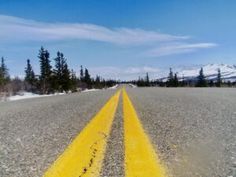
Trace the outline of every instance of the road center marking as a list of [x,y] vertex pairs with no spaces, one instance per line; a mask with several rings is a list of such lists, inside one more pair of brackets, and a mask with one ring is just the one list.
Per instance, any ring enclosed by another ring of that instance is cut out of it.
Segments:
[[120,92],[119,90],[104,106],[95,116],[74,140],[52,165],[46,172],[43,177],[95,177],[99,176],[103,161],[107,142],[110,132],[112,124],[119,100]]
[[124,132],[125,154],[125,176],[128,177],[167,177],[165,167],[161,164],[159,159],[148,137],[145,133],[141,123],[138,118],[137,114],[133,106],[131,101],[128,96],[127,92],[123,88],[123,105],[124,127]]

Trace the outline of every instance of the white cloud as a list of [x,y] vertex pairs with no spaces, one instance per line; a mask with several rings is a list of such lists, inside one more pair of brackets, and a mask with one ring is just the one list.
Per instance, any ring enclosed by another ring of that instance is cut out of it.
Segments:
[[95,25],[91,24],[75,23],[46,23],[30,20],[9,16],[0,15],[0,23],[1,29],[0,34],[1,40],[11,41],[16,40],[26,40],[43,41],[62,40],[77,39],[92,40],[111,43],[116,44],[126,44],[131,45],[148,44],[158,42],[174,41],[179,40],[183,40],[189,38],[186,36],[177,36],[166,34],[161,33],[154,31],[149,31],[140,29],[118,28],[107,28],[103,26]]
[[212,43],[195,43],[189,42],[190,38],[187,36],[176,36],[174,35],[161,33],[156,31],[152,31],[140,29],[122,28],[109,28],[102,26],[92,24],[78,23],[48,23],[31,20],[10,16],[0,15],[0,42],[6,43],[17,42],[19,43],[27,41],[47,42],[54,41],[79,40],[87,40],[104,42],[119,45],[126,46],[130,46],[134,47],[141,46],[140,53],[144,53],[146,55],[143,57],[159,57],[169,55],[188,53],[196,51],[202,49],[211,48],[217,46],[216,44]]
[[176,54],[187,53],[196,51],[200,49],[205,49],[215,47],[218,45],[214,43],[204,43],[186,44],[177,43],[175,44],[169,44],[152,49],[147,52],[148,55],[150,56],[154,56],[156,57],[170,55]]

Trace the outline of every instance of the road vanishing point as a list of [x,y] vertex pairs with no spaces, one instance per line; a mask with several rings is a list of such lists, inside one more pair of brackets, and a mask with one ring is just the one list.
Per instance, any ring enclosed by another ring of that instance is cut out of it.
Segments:
[[0,103],[0,177],[7,177],[92,177],[173,177],[196,177],[200,176],[209,177],[234,177],[236,172],[236,89],[223,88],[219,89],[215,88],[132,88],[125,86],[114,90],[104,90],[91,92],[77,93],[65,95]]

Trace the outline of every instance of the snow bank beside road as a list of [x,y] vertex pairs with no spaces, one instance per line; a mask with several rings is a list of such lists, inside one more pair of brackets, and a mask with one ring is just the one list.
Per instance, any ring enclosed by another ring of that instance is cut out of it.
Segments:
[[100,89],[86,89],[81,92],[90,92],[102,90]]
[[129,86],[133,88],[137,88],[137,86],[133,84],[129,84]]
[[111,89],[117,89],[119,85],[117,84],[111,87],[106,88],[104,89],[105,88],[101,89],[86,89],[81,92],[90,92],[102,90]]
[[108,88],[109,89],[114,89],[118,88],[119,85],[117,84],[113,86]]
[[[35,98],[44,97],[59,95],[63,95],[67,93],[59,93],[43,95],[31,93],[32,92],[21,92],[16,95],[7,97],[2,100],[9,101],[13,101],[25,99]],[[81,92],[90,92],[102,90],[103,89],[86,89]],[[106,89],[116,89],[118,86],[118,84],[117,84],[113,86]]]
[[13,101],[25,99],[35,98],[44,97],[52,96],[57,95],[63,95],[66,93],[58,93],[46,95],[42,95],[36,94],[29,92],[21,92],[20,94],[12,96],[6,98],[6,101]]

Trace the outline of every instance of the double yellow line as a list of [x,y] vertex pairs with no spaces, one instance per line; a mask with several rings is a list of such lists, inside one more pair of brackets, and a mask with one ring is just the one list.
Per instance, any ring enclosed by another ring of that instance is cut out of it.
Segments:
[[[46,172],[43,177],[99,177],[105,153],[107,141],[109,137],[113,120],[114,120],[115,114],[118,104],[121,91],[118,91],[103,107],[88,124],[75,139],[59,157]],[[165,168],[161,164],[152,146],[148,137],[144,131],[133,106],[124,88],[123,91],[123,104],[124,126],[125,165],[125,177],[165,177],[166,175]]]

